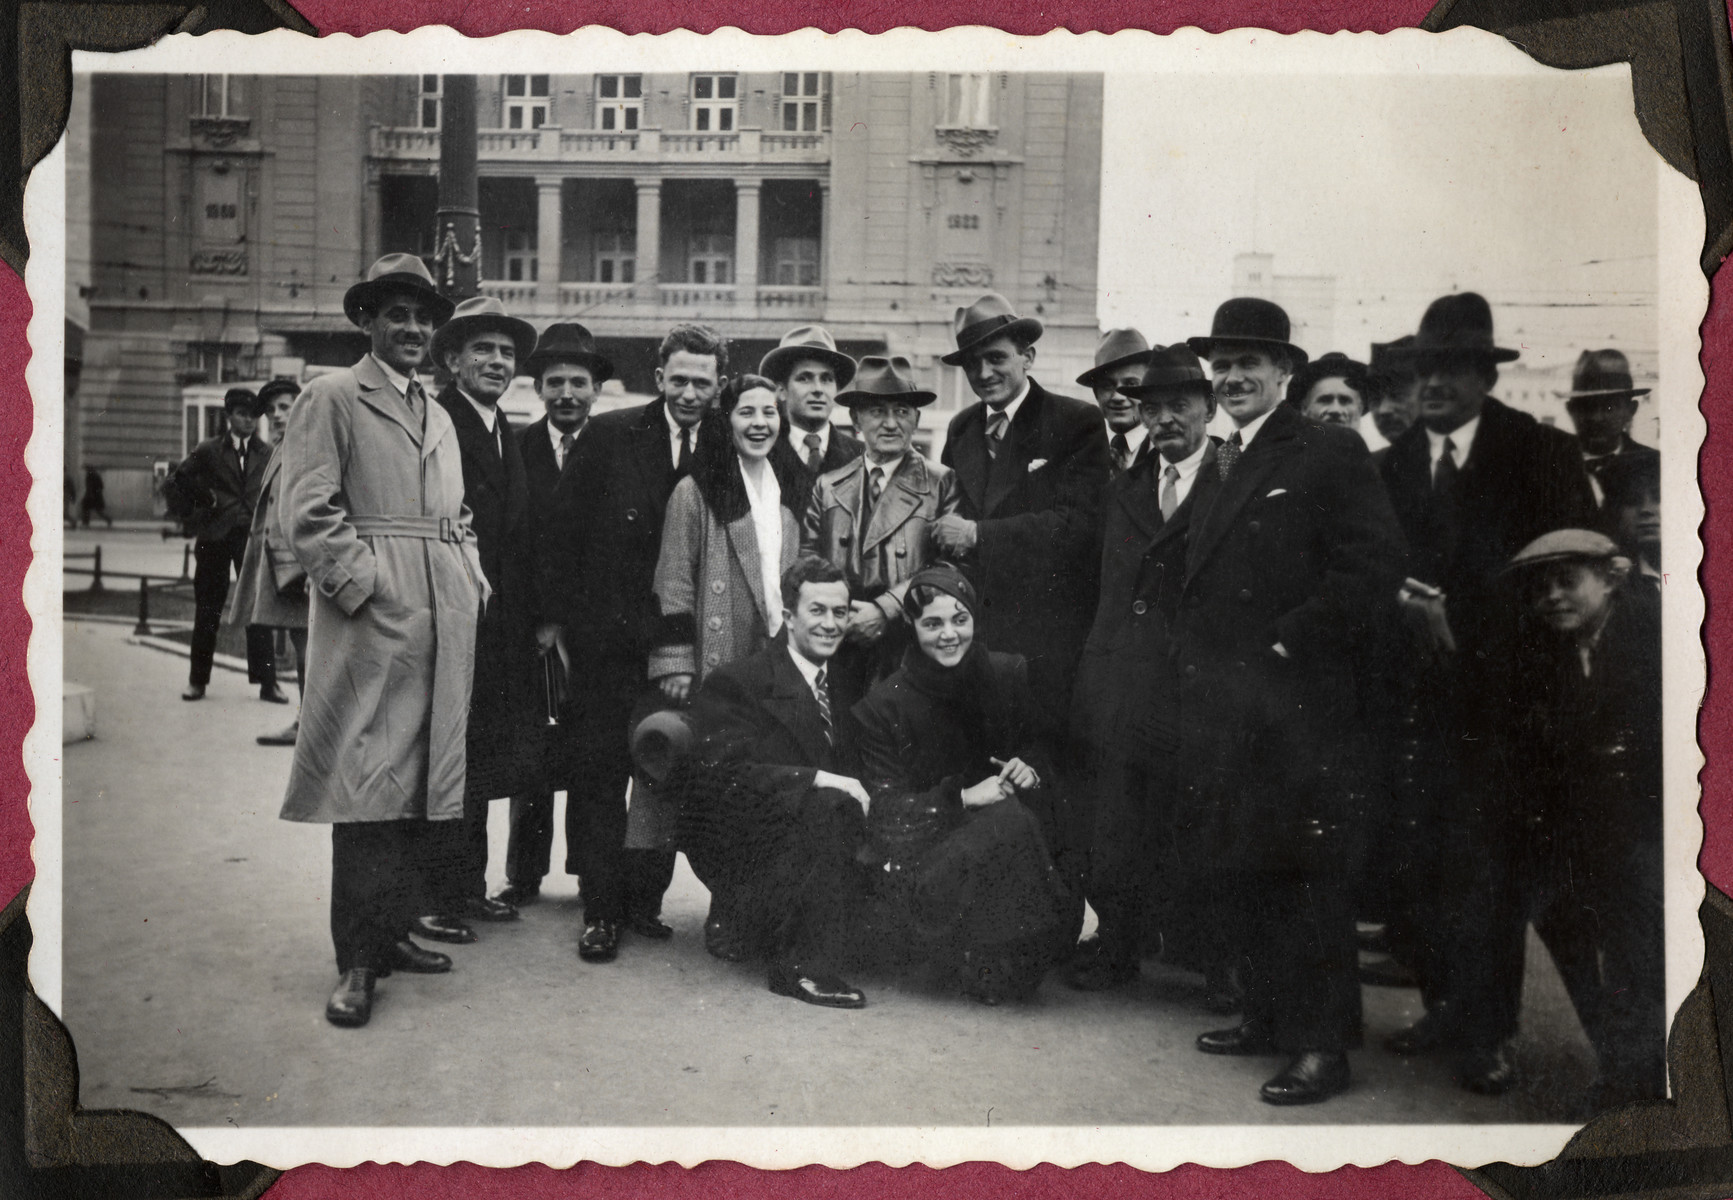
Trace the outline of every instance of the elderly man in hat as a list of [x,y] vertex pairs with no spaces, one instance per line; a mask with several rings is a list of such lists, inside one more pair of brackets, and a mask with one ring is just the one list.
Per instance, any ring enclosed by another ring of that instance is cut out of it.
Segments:
[[1482,951],[1502,960],[1503,1007],[1515,1018],[1523,975],[1524,925],[1531,922],[1557,965],[1598,1059],[1600,1073],[1591,1101],[1597,1108],[1665,1095],[1661,634],[1659,595],[1651,588],[1630,586],[1630,562],[1605,534],[1564,528],[1539,537],[1515,554],[1506,570],[1524,619],[1515,651],[1500,660],[1506,682],[1493,692],[1504,773],[1499,782],[1499,809],[1506,813],[1519,867],[1499,880],[1503,938]]
[[1574,367],[1571,390],[1555,394],[1566,400],[1567,411],[1574,426],[1597,505],[1606,503],[1602,477],[1607,467],[1622,459],[1646,459],[1658,462],[1659,452],[1634,440],[1629,432],[1638,408],[1638,397],[1649,394],[1650,389],[1635,387],[1627,356],[1615,349],[1583,350]]
[[376,979],[392,972],[444,972],[450,958],[421,948],[408,936],[422,897],[423,844],[434,824],[461,820],[464,806],[467,725],[477,621],[489,595],[466,505],[460,447],[451,418],[417,379],[435,331],[452,313],[419,257],[403,254],[382,257],[344,297],[345,314],[369,337],[370,349],[354,366],[312,379],[292,413],[283,441],[281,520],[290,547],[311,582],[308,683],[282,818],[332,824],[331,928],[340,980],[326,1007],[326,1018],[337,1025],[363,1026],[371,1015]]
[[1242,1024],[1198,1036],[1198,1050],[1215,1054],[1285,1055],[1288,1064],[1261,1087],[1264,1102],[1285,1105],[1321,1102],[1349,1086],[1348,1051],[1360,1042],[1360,1000],[1349,872],[1360,854],[1363,748],[1355,725],[1360,708],[1356,647],[1402,579],[1402,538],[1362,438],[1340,426],[1311,424],[1283,401],[1291,373],[1306,362],[1281,307],[1264,299],[1235,298],[1217,308],[1210,333],[1187,343],[1209,366],[1216,401],[1235,429],[1216,453],[1217,492],[1187,533],[1184,571],[1171,635],[1178,678],[1178,741],[1183,793],[1175,817],[1184,858],[1216,880],[1228,944],[1242,956]]
[[846,642],[836,656],[832,674],[848,705],[860,698],[867,686],[895,669],[909,640],[901,603],[909,579],[933,559],[932,524],[957,510],[960,499],[955,473],[945,466],[928,462],[912,445],[922,408],[935,400],[935,393],[917,387],[910,361],[901,355],[863,357],[851,388],[839,395],[836,402],[848,408],[865,444],[864,455],[820,477],[803,517],[802,549],[836,564],[845,574],[852,602]]
[[1407,1054],[1443,1049],[1456,1053],[1458,1079],[1467,1089],[1492,1095],[1507,1090],[1516,1078],[1505,1042],[1516,1030],[1508,958],[1494,949],[1521,932],[1520,921],[1488,899],[1519,865],[1490,788],[1495,768],[1483,759],[1496,731],[1487,726],[1498,681],[1488,671],[1509,652],[1515,614],[1501,594],[1499,575],[1516,551],[1551,530],[1592,525],[1595,510],[1576,440],[1490,398],[1500,365],[1520,355],[1495,343],[1491,307],[1478,293],[1443,296],[1429,306],[1412,341],[1401,351],[1419,379],[1419,421],[1393,444],[1379,467],[1410,547],[1409,573],[1398,595],[1419,647],[1407,680],[1421,795],[1409,799],[1415,813],[1415,869],[1407,872],[1419,930],[1413,963],[1428,1010],[1420,1022],[1386,1041],[1391,1051]]
[[834,339],[823,326],[800,326],[785,334],[778,345],[761,359],[760,373],[777,385],[777,396],[787,415],[782,434],[814,477],[838,469],[862,455],[862,442],[833,426],[830,420],[840,388],[847,387],[857,371],[855,360],[837,350]]
[[[559,323],[546,328],[519,370],[533,379],[546,413],[516,435],[528,492],[525,533],[536,584],[537,651],[545,660],[552,655],[568,662],[570,652],[552,615],[557,606],[552,598],[540,598],[549,524],[554,515],[556,494],[577,458],[577,444],[589,428],[590,415],[602,384],[615,375],[612,361],[597,352],[593,335],[580,323]],[[544,786],[513,795],[506,865],[507,885],[494,899],[516,907],[535,902],[550,865],[553,825],[553,792]],[[568,782],[566,811],[567,873],[578,875],[583,848],[611,838],[607,831],[590,828],[584,818],[596,815],[595,807],[580,809],[569,800],[580,783]],[[570,773],[564,750],[543,746],[544,760],[559,775]],[[552,733],[555,743],[570,736],[563,728]],[[621,836],[616,829],[611,836],[616,843]]]
[[1091,389],[1105,423],[1112,464],[1112,476],[1117,478],[1145,453],[1147,430],[1136,403],[1121,389],[1139,384],[1151,354],[1150,346],[1142,334],[1134,328],[1109,329],[1098,342],[1092,367],[1077,377],[1076,383]]
[[476,939],[468,920],[507,921],[519,916],[512,905],[486,895],[488,802],[526,789],[535,774],[530,737],[535,716],[535,583],[526,526],[528,497],[525,469],[516,438],[498,403],[537,341],[532,325],[508,314],[498,298],[479,296],[461,302],[432,338],[432,358],[450,374],[450,382],[435,397],[455,429],[464,480],[464,493],[482,569],[493,591],[476,629],[463,820],[441,828],[429,842],[428,885],[433,908],[418,924],[425,937],[460,943]]
[[1220,481],[1214,468],[1215,448],[1205,430],[1217,406],[1197,355],[1182,344],[1148,351],[1139,383],[1121,388],[1138,410],[1156,454],[1141,459],[1106,486],[1099,604],[1080,665],[1072,711],[1073,736],[1085,749],[1093,795],[1093,824],[1086,897],[1099,918],[1097,935],[1071,964],[1067,982],[1081,990],[1104,990],[1136,979],[1143,952],[1152,941],[1193,932],[1197,922],[1178,915],[1185,882],[1172,838],[1178,737],[1177,686],[1170,635],[1184,574],[1187,535],[1199,514],[1207,509]]
[[[242,571],[250,529],[272,447],[257,435],[258,401],[254,393],[244,388],[229,388],[224,397],[226,432],[199,443],[173,474],[170,486],[189,502],[190,514],[184,521],[185,530],[196,538],[194,585],[195,612],[188,687],[182,694],[183,701],[203,700],[210,680],[219,627],[230,587],[231,571]],[[249,626],[246,634],[249,681],[260,686],[260,699],[275,703],[288,702],[277,683],[271,634],[262,627]]]
[[1357,430],[1373,399],[1372,387],[1367,367],[1339,352],[1331,352],[1306,363],[1295,371],[1288,387],[1287,402],[1295,406],[1307,420],[1322,424],[1335,424]]

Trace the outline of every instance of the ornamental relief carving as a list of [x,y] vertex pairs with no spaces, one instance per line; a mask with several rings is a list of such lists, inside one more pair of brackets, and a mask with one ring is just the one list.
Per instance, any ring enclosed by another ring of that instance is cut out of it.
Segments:
[[189,267],[191,273],[198,274],[240,276],[248,274],[248,255],[245,248],[223,249],[206,249],[194,250]]
[[938,142],[960,157],[974,157],[996,141],[997,129],[957,127],[937,127],[935,131]]
[[994,272],[990,265],[982,263],[936,263],[933,269],[932,280],[934,285],[944,287],[989,287],[993,284]]
[[244,118],[216,117],[192,117],[190,121],[190,130],[193,137],[205,147],[216,149],[228,148],[248,134],[251,120]]

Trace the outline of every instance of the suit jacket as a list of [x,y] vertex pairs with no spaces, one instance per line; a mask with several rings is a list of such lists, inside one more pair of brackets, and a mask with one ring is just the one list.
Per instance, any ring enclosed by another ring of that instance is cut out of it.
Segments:
[[[524,467],[530,514],[546,514],[549,510],[558,487],[565,474],[556,460],[554,449],[548,433],[548,419],[544,416],[516,433],[517,444]],[[577,457],[577,447],[589,430],[588,422],[579,431],[566,465],[570,467]]]
[[835,744],[827,737],[823,718],[811,688],[792,660],[785,637],[778,637],[759,651],[720,666],[708,676],[694,699],[690,718],[699,738],[697,753],[705,763],[743,763],[759,786],[773,789],[798,802],[797,791],[811,787],[816,771],[846,772],[852,759],[852,729],[845,710],[832,700]]
[[801,550],[823,557],[846,572],[852,598],[878,601],[890,619],[896,620],[907,581],[935,557],[929,529],[938,518],[956,511],[961,500],[954,472],[941,465],[931,464],[912,449],[905,455],[895,474],[884,483],[879,501],[863,531],[860,518],[870,465],[863,455],[820,477],[803,516]]
[[193,515],[184,522],[186,531],[202,543],[219,542],[235,531],[250,527],[273,447],[254,434],[248,437],[248,454],[244,472],[227,432],[199,443],[175,472],[175,484],[185,490],[195,504]]
[[[864,443],[833,424],[817,476],[833,472],[864,455]],[[799,442],[805,431],[799,430],[790,423],[785,422],[782,435],[804,464],[805,460],[805,447]]]
[[1187,540],[1184,577],[1172,633],[1178,670],[1182,770],[1193,809],[1182,824],[1201,839],[1201,861],[1249,869],[1336,865],[1351,850],[1359,799],[1351,778],[1364,757],[1357,734],[1356,646],[1376,628],[1379,607],[1391,605],[1404,573],[1403,538],[1361,438],[1352,430],[1311,425],[1292,407],[1278,404],[1205,509],[1195,512]]
[[1619,448],[1612,454],[1582,460],[1584,468],[1591,478],[1595,501],[1598,508],[1605,507],[1604,493],[1599,488],[1599,475],[1616,460],[1627,457],[1642,462],[1658,464],[1660,456],[1659,450],[1637,442],[1627,433],[1622,435]]
[[956,472],[960,491],[959,514],[978,523],[978,544],[964,567],[981,593],[983,608],[978,634],[988,648],[1026,657],[1037,697],[1050,706],[1049,716],[1061,721],[1068,708],[1072,675],[1095,608],[1101,489],[1109,477],[1109,453],[1099,410],[1094,404],[1050,393],[1031,379],[1029,392],[1008,429],[997,459],[988,456],[986,404],[978,402],[961,411],[950,423],[942,461]]

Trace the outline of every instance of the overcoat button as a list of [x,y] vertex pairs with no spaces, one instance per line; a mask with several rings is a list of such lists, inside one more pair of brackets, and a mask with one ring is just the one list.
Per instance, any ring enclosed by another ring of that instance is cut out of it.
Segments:
[[1187,665],[1183,670],[1187,677],[1195,677],[1197,674],[1197,668],[1195,664],[1191,665]]
[[718,595],[722,594],[725,590],[725,583],[721,580],[713,580],[710,585],[712,592]]
[[625,515],[626,519],[629,521],[635,521],[638,517],[638,513],[636,509],[627,509]]
[[1248,528],[1251,533],[1255,534],[1259,532],[1261,528],[1261,524],[1258,520],[1253,520],[1248,523]]
[[1140,599],[1134,602],[1132,606],[1133,613],[1140,616],[1146,614],[1148,606],[1146,602]]
[[719,631],[722,627],[722,619],[718,616],[713,616],[707,619],[707,627],[713,631]]
[[906,545],[900,541],[896,544],[895,553],[897,557],[906,557],[907,553]]
[[1237,597],[1243,602],[1249,602],[1252,598],[1252,592],[1248,589],[1241,589]]
[[715,652],[709,652],[705,658],[706,664],[713,667],[719,665],[720,659],[719,653]]

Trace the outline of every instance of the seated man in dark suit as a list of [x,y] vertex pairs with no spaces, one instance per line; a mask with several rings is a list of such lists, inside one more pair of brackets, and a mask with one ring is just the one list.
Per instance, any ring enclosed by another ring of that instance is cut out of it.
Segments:
[[866,998],[835,975],[830,965],[841,951],[865,881],[856,854],[865,844],[868,795],[858,779],[845,774],[853,749],[844,709],[832,702],[827,666],[840,643],[850,610],[848,586],[840,569],[814,555],[802,555],[781,578],[786,635],[754,655],[721,666],[708,676],[690,708],[690,722],[699,737],[695,751],[668,776],[669,792],[683,799],[678,838],[695,873],[716,896],[712,914],[724,914],[735,943],[770,958],[769,987],[778,993],[821,1006],[859,1008]]

